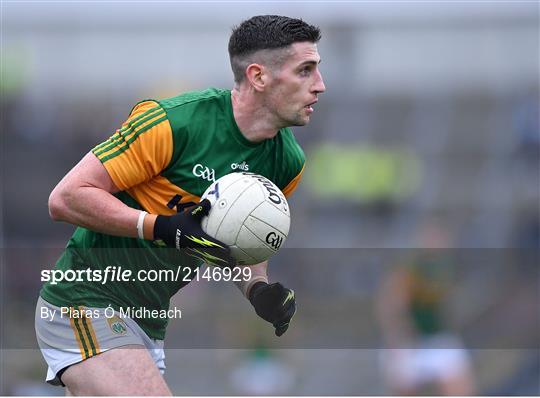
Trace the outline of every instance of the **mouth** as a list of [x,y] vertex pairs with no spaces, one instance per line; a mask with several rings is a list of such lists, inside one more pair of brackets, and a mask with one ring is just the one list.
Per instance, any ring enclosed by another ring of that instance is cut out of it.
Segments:
[[309,113],[312,113],[314,111],[313,106],[314,105],[319,101],[317,100],[316,100],[311,103],[310,103],[304,107]]

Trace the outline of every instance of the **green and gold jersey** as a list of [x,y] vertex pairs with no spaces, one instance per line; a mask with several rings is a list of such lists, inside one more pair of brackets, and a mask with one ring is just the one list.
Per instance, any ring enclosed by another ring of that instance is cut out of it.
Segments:
[[[115,196],[129,206],[155,214],[170,215],[181,210],[190,203],[199,201],[202,194],[212,182],[231,172],[248,171],[263,175],[271,180],[288,196],[295,190],[303,172],[304,155],[289,128],[281,129],[274,138],[257,143],[249,142],[239,130],[233,116],[230,90],[210,89],[203,91],[186,93],[166,100],[148,100],[141,102],[134,107],[127,121],[106,141],[91,150],[102,163],[120,191]],[[133,275],[140,270],[177,270],[178,266],[196,268],[199,263],[177,251],[164,248],[156,242],[107,235],[78,227],[69,242],[66,249],[56,264],[57,269],[68,270],[104,269],[108,266],[133,270]],[[134,277],[132,281],[100,283],[84,281],[60,282],[56,284],[46,283],[41,290],[41,296],[55,306],[89,307],[144,308],[151,310],[168,310],[170,297],[187,283],[183,280],[154,282],[142,281]],[[140,318],[135,320],[151,338],[164,339],[167,318]]]
[[408,313],[416,332],[420,335],[425,336],[435,335],[445,329],[443,309],[446,300],[451,281],[450,282],[452,268],[448,258],[444,258],[444,252],[432,254],[428,253],[424,253],[416,258],[409,266],[406,280],[409,297],[409,304]]

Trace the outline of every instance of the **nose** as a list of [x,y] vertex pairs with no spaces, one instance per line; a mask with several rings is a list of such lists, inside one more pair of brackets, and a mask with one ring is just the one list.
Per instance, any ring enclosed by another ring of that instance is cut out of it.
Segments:
[[323,93],[326,89],[322,76],[318,68],[316,70],[315,77],[315,81],[313,85],[312,86],[312,92],[319,93]]

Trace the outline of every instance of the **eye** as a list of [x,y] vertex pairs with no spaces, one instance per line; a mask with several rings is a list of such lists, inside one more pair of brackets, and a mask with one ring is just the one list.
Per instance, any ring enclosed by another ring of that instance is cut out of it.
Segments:
[[302,76],[309,76],[309,75],[311,72],[311,68],[308,66],[301,68],[299,74]]

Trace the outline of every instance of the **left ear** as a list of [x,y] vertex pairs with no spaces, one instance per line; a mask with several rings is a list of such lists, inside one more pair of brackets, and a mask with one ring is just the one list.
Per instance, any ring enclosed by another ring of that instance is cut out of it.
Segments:
[[262,65],[261,74],[260,78],[265,88],[271,83],[272,77],[273,76],[272,71],[269,66]]
[[260,92],[264,91],[265,87],[268,85],[270,77],[269,73],[269,69],[263,65],[254,63],[247,66],[245,73],[246,77],[250,84],[256,91]]

